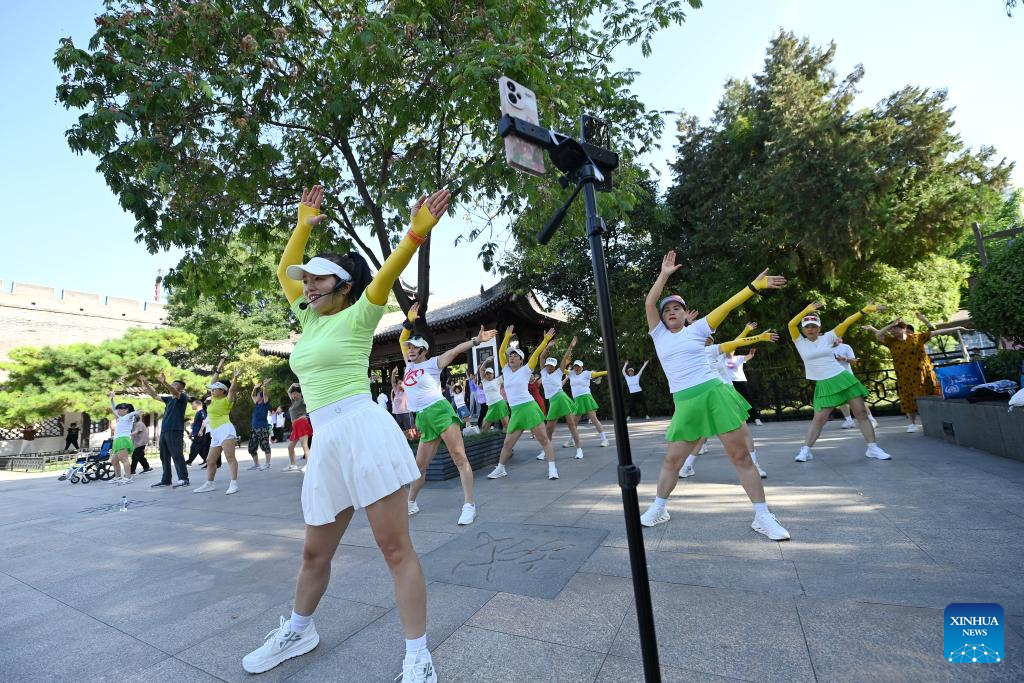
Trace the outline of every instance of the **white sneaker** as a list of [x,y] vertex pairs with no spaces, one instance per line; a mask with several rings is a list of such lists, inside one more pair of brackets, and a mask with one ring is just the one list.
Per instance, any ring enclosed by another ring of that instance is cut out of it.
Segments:
[[650,420],[651,418],[648,414],[646,417],[645,415],[645,420]]
[[755,420],[754,424],[757,426],[763,426],[763,423],[761,419],[755,419]]
[[812,459],[813,455],[810,448],[806,446],[802,446],[798,454],[795,458],[795,462],[806,462]]
[[133,483],[133,478],[122,478],[122,484],[129,484]]
[[414,515],[419,512],[419,508],[417,502],[413,500],[408,500],[408,515],[410,516]]
[[563,447],[566,448],[571,448],[575,447],[575,445],[574,440],[570,439],[564,443]]
[[704,443],[697,453],[697,455],[703,455],[708,453],[709,449],[707,442]]
[[751,525],[753,530],[766,536],[770,539],[777,541],[790,539],[790,534],[778,521],[774,514],[768,512],[764,512],[756,515]]
[[247,468],[247,471],[255,471],[261,469],[260,465],[256,464],[253,465]]
[[909,424],[906,429],[907,434],[908,433],[914,433],[918,432],[916,424]]
[[659,513],[656,509],[653,504],[646,512],[642,514],[640,520],[642,525],[646,527],[652,527],[670,520],[670,516],[666,509],[662,509]]
[[235,481],[231,481],[228,487],[225,492],[225,495],[230,495],[238,492],[239,489]]
[[284,472],[293,472],[300,471],[300,467],[296,465],[289,465],[282,470]]
[[607,437],[602,438],[602,439],[600,443],[600,447],[609,447],[609,442],[607,438]]
[[541,451],[536,458],[539,461],[546,460],[547,457],[545,452]]
[[458,525],[469,525],[476,519],[476,508],[474,504],[464,504],[458,521]]
[[305,465],[300,468],[300,470],[304,475],[307,471],[307,466]]
[[259,467],[259,471],[268,471],[271,469],[269,465],[262,465]]
[[498,464],[491,473],[487,475],[487,479],[496,479],[508,476],[507,470],[503,464]]
[[869,416],[869,420],[871,424],[874,429],[878,429],[878,423],[876,419],[872,416]]
[[554,462],[550,462],[548,468],[548,480],[555,480],[559,478],[557,468]]
[[850,429],[856,427],[856,422],[850,417],[846,417],[841,426],[842,429]]
[[763,479],[767,478],[767,473],[763,470],[759,464],[760,463],[754,463],[760,477]]
[[684,464],[681,468],[679,474],[679,478],[683,479],[695,476],[695,470],[693,466]]
[[627,416],[626,421],[628,424],[631,420],[631,417]]
[[584,454],[582,449],[577,447],[575,455],[575,459],[580,460],[584,458]]
[[193,493],[201,493],[213,491],[216,487],[214,483],[210,481],[207,481],[199,487],[193,490]]
[[866,457],[882,460],[891,460],[891,455],[886,452],[876,444],[869,444],[865,453]]
[[268,671],[286,660],[306,653],[314,649],[319,644],[319,636],[312,621],[303,631],[291,631],[288,619],[281,617],[279,627],[266,635],[264,645],[244,656],[242,664],[245,671],[255,674]]
[[401,683],[437,683],[437,676],[430,655],[429,651],[425,650],[423,652],[406,656],[403,665],[403,672],[401,678],[395,680]]

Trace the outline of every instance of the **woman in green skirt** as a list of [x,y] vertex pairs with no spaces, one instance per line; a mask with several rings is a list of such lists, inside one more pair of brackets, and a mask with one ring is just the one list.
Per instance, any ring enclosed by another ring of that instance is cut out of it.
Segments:
[[[601,447],[609,446],[607,436],[597,415],[598,405],[591,392],[591,382],[607,375],[607,371],[592,371],[584,370],[584,361],[575,359],[572,364],[572,368],[569,374],[569,382],[574,404],[574,412],[580,422],[587,417],[598,432]],[[570,447],[575,443],[569,442],[565,446]]]
[[509,348],[513,329],[511,325],[507,328],[499,350],[498,357],[503,369],[503,378],[506,395],[511,409],[511,415],[507,428],[507,432],[497,465],[488,476],[489,480],[508,476],[505,464],[510,459],[514,447],[524,431],[530,431],[538,443],[542,446],[548,462],[548,479],[558,479],[554,450],[544,425],[544,415],[528,388],[533,371],[554,335],[556,330],[551,329],[547,331],[541,343],[527,361],[524,350],[517,346]]
[[487,411],[481,426],[481,432],[486,432],[492,424],[500,422],[503,428],[507,429],[508,419],[511,413],[507,402],[502,393],[502,378],[495,375],[494,361],[493,357],[487,359],[483,364],[480,372],[481,378],[481,385],[484,390],[487,401]]
[[443,440],[459,472],[465,500],[457,524],[466,526],[475,520],[476,512],[473,490],[473,471],[466,455],[462,432],[463,422],[441,391],[440,376],[442,370],[474,346],[492,340],[497,331],[480,329],[479,335],[454,347],[438,357],[429,357],[429,342],[422,337],[411,335],[418,312],[418,304],[412,304],[399,339],[407,361],[403,382],[410,410],[417,413],[416,426],[421,435],[416,456],[421,477],[409,485],[408,515],[414,515],[420,510],[416,498],[425,483],[425,471],[436,454]]
[[821,321],[816,312],[825,306],[822,302],[812,302],[788,323],[790,335],[804,363],[806,378],[815,382],[813,405],[815,412],[804,443],[795,459],[798,463],[813,459],[811,449],[835,408],[848,403],[857,421],[861,432],[867,444],[866,457],[881,460],[888,460],[892,457],[877,445],[874,429],[868,418],[864,399],[868,394],[867,390],[853,374],[839,363],[835,356],[835,346],[837,339],[843,336],[849,327],[862,318],[864,314],[884,311],[886,307],[871,303],[828,332],[821,333]]
[[[552,357],[547,358],[540,374],[545,400],[549,403],[545,419],[548,438],[552,440],[554,431],[559,419],[564,418],[571,435],[571,441],[576,447],[575,459],[582,459],[584,455],[576,424],[575,406],[574,402],[562,388],[569,365],[572,359],[572,351],[578,340],[574,335],[560,365],[556,358]],[[546,453],[542,450],[537,457],[538,461],[546,459]]]
[[[731,385],[726,385],[708,363],[705,343],[730,312],[762,290],[783,287],[786,279],[763,272],[751,283],[706,316],[687,326],[686,321],[694,316],[680,295],[672,295],[658,300],[668,280],[682,265],[675,265],[675,251],[669,251],[664,258],[660,273],[644,302],[650,333],[673,395],[675,410],[666,437],[668,447],[658,479],[656,499],[640,519],[645,527],[670,521],[666,507],[667,499],[678,482],[678,475],[684,459],[702,437],[718,436],[737,472],[740,482],[754,507],[754,518],[751,528],[773,540],[785,540],[791,536],[768,509],[760,476],[749,454],[744,429],[750,406]],[[770,332],[758,336],[734,340],[721,345],[720,350],[726,353],[738,347],[773,339]]]

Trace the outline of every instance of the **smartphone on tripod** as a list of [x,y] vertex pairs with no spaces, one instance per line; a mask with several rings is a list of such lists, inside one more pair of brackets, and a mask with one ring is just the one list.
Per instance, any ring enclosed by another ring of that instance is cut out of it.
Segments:
[[[532,90],[502,75],[498,82],[501,113],[520,119],[539,126],[539,117],[536,96]],[[522,139],[514,135],[510,135],[504,138],[505,151],[508,164],[512,167],[536,175],[545,174],[544,151],[540,146]]]

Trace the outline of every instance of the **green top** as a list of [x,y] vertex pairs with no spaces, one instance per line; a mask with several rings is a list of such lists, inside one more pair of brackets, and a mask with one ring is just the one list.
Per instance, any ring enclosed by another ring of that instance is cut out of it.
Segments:
[[208,410],[208,418],[211,431],[229,422],[230,420],[230,412],[234,402],[225,397],[221,398],[212,398]]
[[290,305],[302,327],[303,332],[290,357],[290,366],[299,381],[308,412],[313,411],[342,399],[356,395],[370,393],[368,369],[374,331],[384,312],[384,306],[371,303],[364,293],[354,304],[333,315],[322,316],[311,308],[303,309],[299,306],[307,300],[301,296]]

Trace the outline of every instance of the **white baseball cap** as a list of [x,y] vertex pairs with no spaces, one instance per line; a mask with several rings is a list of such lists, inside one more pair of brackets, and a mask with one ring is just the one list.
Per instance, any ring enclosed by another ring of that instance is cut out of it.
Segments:
[[219,389],[227,391],[228,387],[223,383],[219,381],[207,385],[207,388],[212,389]]
[[821,326],[821,322],[819,317],[815,315],[809,315],[802,318],[801,323],[801,328],[806,327],[812,325],[819,327]]
[[585,363],[581,360],[575,360],[573,363],[573,367],[583,367]]
[[515,354],[519,356],[521,359],[525,360],[526,356],[524,351],[517,346],[509,347],[506,352],[507,355]]
[[420,336],[416,336],[410,338],[407,342],[408,345],[415,347],[421,348],[425,350],[429,349],[429,344],[426,339]]
[[308,261],[305,265],[290,265],[286,270],[287,277],[294,280],[302,280],[304,273],[321,276],[328,275],[335,275],[344,281],[351,281],[352,277],[344,268],[330,260],[322,257],[314,257]]
[[491,373],[489,374],[494,374],[495,371],[494,371],[493,367],[488,366],[488,367],[484,369],[484,374]]
[[552,357],[548,357],[545,361],[545,365],[548,366],[557,366],[558,362],[556,358]]

